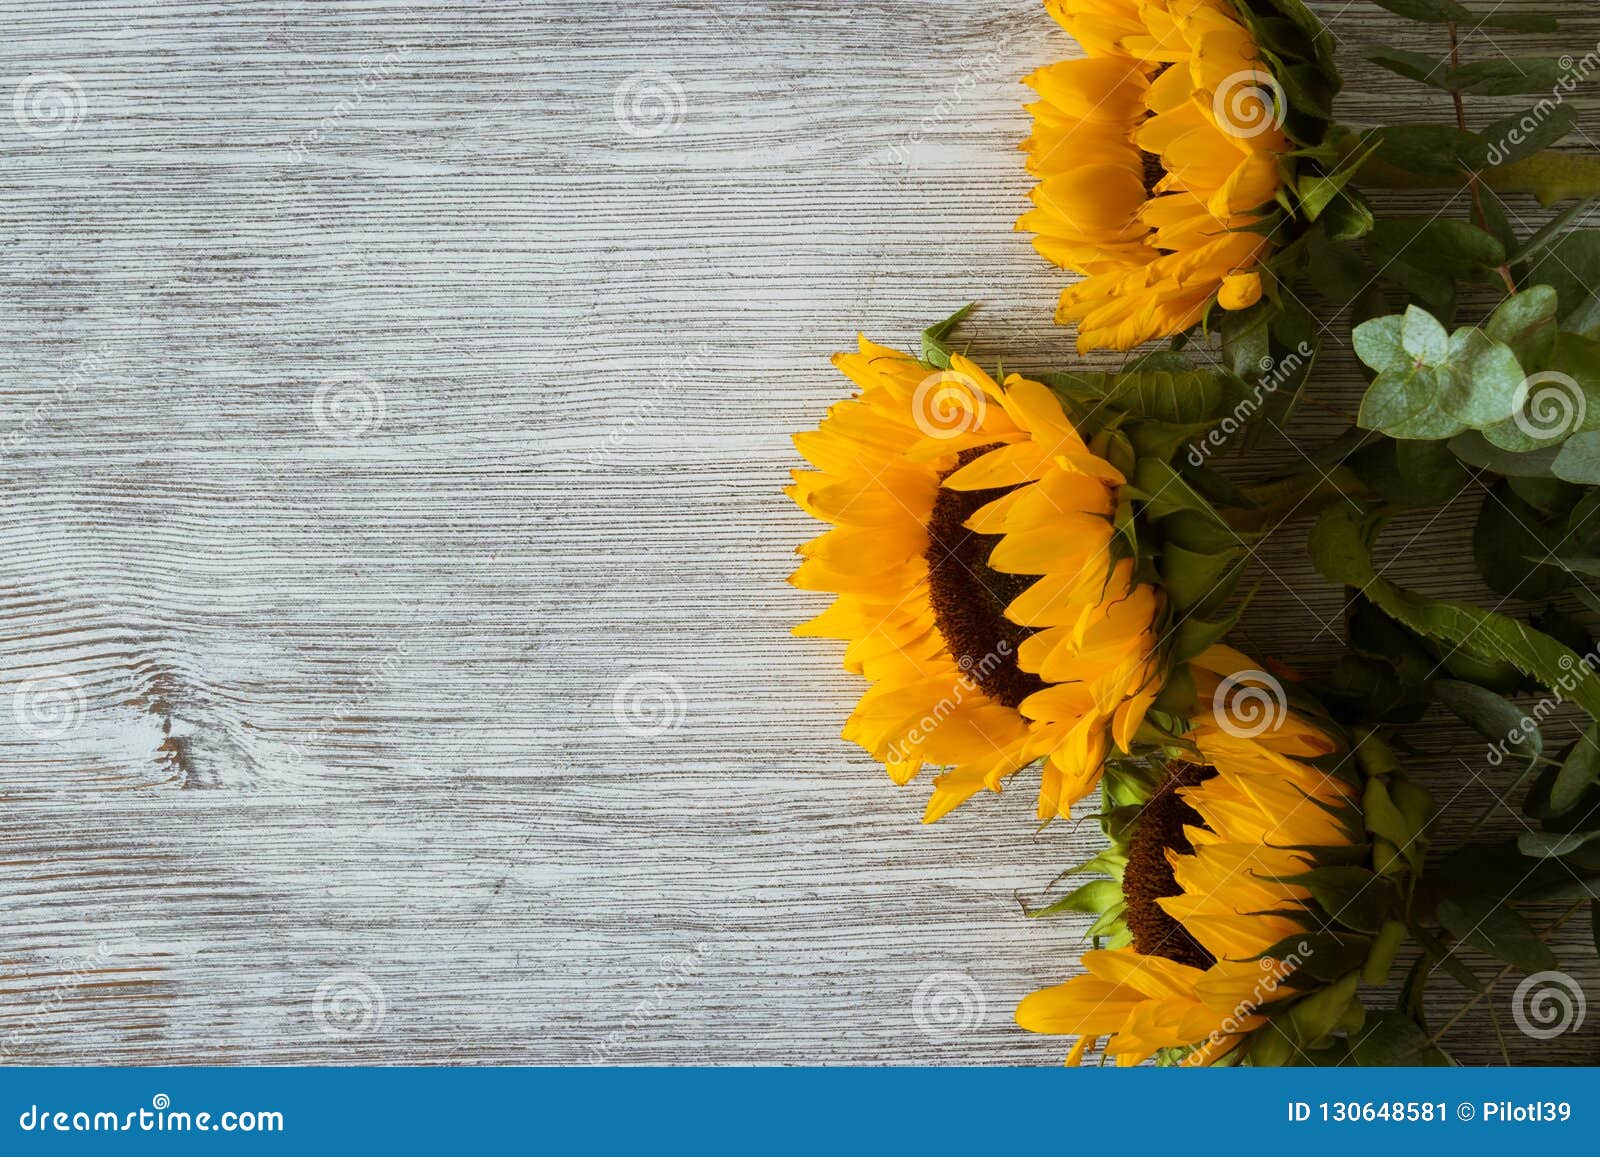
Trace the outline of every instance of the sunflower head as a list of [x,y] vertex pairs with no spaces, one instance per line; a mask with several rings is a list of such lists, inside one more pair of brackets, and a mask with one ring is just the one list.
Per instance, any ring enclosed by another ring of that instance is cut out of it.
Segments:
[[[878,759],[896,783],[910,782],[925,767],[940,769],[925,818],[937,819],[984,788],[998,791],[1009,776],[1040,763],[1039,818],[1063,816],[1094,789],[1107,758],[1125,758],[1169,740],[1175,717],[1167,697],[1173,669],[1211,625],[1194,618],[1175,628],[1173,615],[1203,610],[1228,594],[1235,574],[1211,561],[1236,562],[1244,549],[1150,450],[1173,423],[1143,422],[1112,403],[1116,389],[1160,399],[1173,395],[1169,381],[1075,378],[1048,385],[1013,373],[1000,381],[960,354],[925,362],[862,339],[858,352],[839,355],[834,363],[861,391],[794,441],[811,468],[795,471],[788,495],[830,528],[803,546],[793,585],[837,596],[830,607],[795,633],[846,640],[844,666],[869,683],[842,733]],[[1206,557],[1163,539],[1227,536],[1223,555]],[[1199,581],[1183,581],[1192,558],[1205,558]]]
[[1035,234],[1035,247],[1050,261],[1085,276],[1062,294],[1056,320],[1078,324],[1078,348],[1127,350],[1150,340],[1177,335],[1199,323],[1213,306],[1240,311],[1261,301],[1268,259],[1300,222],[1297,191],[1326,132],[1337,81],[1322,26],[1295,0],[1045,0],[1050,13],[1081,45],[1087,57],[1048,64],[1025,79],[1034,92],[1032,134],[1021,144],[1038,183],[1018,228]]
[[[1184,749],[1136,774],[1124,767],[1106,781],[1107,821],[1113,847],[1090,863],[1115,879],[1115,888],[1098,887],[1097,947],[1083,955],[1085,975],[1025,997],[1017,1009],[1017,1023],[1034,1031],[1078,1036],[1068,1061],[1075,1064],[1103,1037],[1107,1054],[1126,1066],[1156,1057],[1188,1065],[1241,1062],[1259,1065],[1336,1061],[1348,1054],[1348,1036],[1360,1027],[1365,1015],[1355,993],[1362,978],[1380,980],[1396,950],[1432,807],[1425,792],[1406,781],[1375,735],[1361,735],[1353,749],[1336,737],[1336,727],[1287,708],[1280,683],[1229,648],[1216,648],[1199,667],[1197,709]],[[1265,719],[1230,700],[1246,675],[1274,689]]]
[[926,814],[930,821],[1037,760],[1043,760],[1040,816],[1058,815],[1091,789],[1112,746],[1128,747],[1157,693],[1157,633],[1163,602],[1114,524],[1131,451],[1114,432],[1087,441],[1051,389],[1014,374],[1000,383],[963,356],[941,370],[863,339],[858,352],[834,359],[862,393],[833,407],[816,430],[797,435],[796,446],[814,469],[796,471],[788,495],[832,528],[798,549],[804,560],[791,579],[795,586],[837,595],[831,607],[796,633],[846,639],[845,666],[871,683],[843,730],[904,784],[926,766],[943,767]]

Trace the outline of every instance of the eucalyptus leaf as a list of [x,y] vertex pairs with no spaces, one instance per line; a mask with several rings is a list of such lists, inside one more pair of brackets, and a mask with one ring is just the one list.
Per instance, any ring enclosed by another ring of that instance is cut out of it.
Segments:
[[1386,261],[1397,260],[1445,278],[1464,279],[1502,265],[1507,257],[1503,244],[1490,234],[1466,222],[1444,217],[1399,216],[1385,219],[1374,228],[1368,239],[1368,253],[1382,264]]
[[1401,342],[1404,352],[1419,362],[1429,365],[1440,365],[1446,361],[1450,352],[1450,334],[1430,313],[1413,307],[1406,312],[1402,319]]
[[1382,519],[1341,504],[1327,507],[1312,530],[1309,546],[1316,569],[1331,581],[1361,589],[1374,604],[1411,630],[1459,649],[1486,662],[1507,662],[1547,688],[1559,689],[1595,720],[1600,720],[1600,679],[1587,669],[1576,654],[1561,643],[1510,618],[1468,604],[1433,600],[1403,589],[1376,573],[1371,559],[1370,540],[1381,525]]
[[1473,534],[1473,558],[1486,584],[1498,594],[1525,599],[1546,599],[1570,585],[1570,573],[1547,561],[1566,536],[1566,519],[1553,520],[1531,507],[1501,482],[1485,493]]
[[1586,229],[1573,231],[1547,245],[1530,272],[1531,282],[1552,286],[1558,292],[1562,321],[1566,320],[1593,299],[1600,288],[1600,230]]
[[1556,962],[1554,954],[1525,919],[1496,896],[1452,897],[1439,903],[1438,912],[1440,923],[1460,941],[1528,972],[1536,972],[1555,968]]
[[1516,162],[1532,156],[1558,143],[1579,128],[1576,106],[1568,104],[1558,105],[1547,112],[1548,96],[1531,110],[1506,117],[1486,127],[1478,137],[1487,144],[1483,164],[1490,167]]
[[1512,733],[1520,736],[1517,742],[1509,745],[1531,762],[1537,759],[1543,751],[1542,737],[1537,727],[1524,727],[1525,715],[1521,708],[1490,690],[1464,682],[1440,679],[1433,686],[1433,693],[1440,702],[1484,737],[1494,741],[1505,742]]
[[1485,469],[1510,477],[1547,478],[1553,477],[1553,464],[1559,448],[1552,447],[1527,453],[1517,453],[1504,450],[1488,442],[1480,431],[1468,431],[1448,441],[1451,451],[1467,465],[1480,469]]
[[1562,444],[1551,466],[1552,473],[1557,477],[1569,482],[1588,485],[1600,485],[1600,432],[1584,432],[1572,436]]
[[1541,859],[1552,859],[1570,855],[1600,836],[1600,832],[1561,833],[1539,831],[1523,833],[1517,840],[1518,848],[1525,856]]
[[1363,428],[1379,430],[1397,439],[1440,440],[1510,420],[1523,398],[1525,376],[1511,348],[1477,328],[1465,327],[1450,334],[1427,312],[1413,305],[1399,321],[1398,336],[1393,318],[1365,322],[1354,331],[1357,354],[1380,371],[1363,398],[1359,420]]
[[1424,1066],[1445,1067],[1451,1064],[1449,1058],[1431,1042],[1429,1036],[1408,1017],[1398,1012],[1383,1012],[1373,1017],[1352,1047],[1352,1056],[1356,1064],[1363,1067]]
[[1437,24],[1464,23],[1471,19],[1471,12],[1453,0],[1373,0],[1378,6],[1396,14],[1418,21]]
[[1435,506],[1446,505],[1461,493],[1471,482],[1471,475],[1446,442],[1408,440],[1394,443],[1397,470],[1403,483],[1403,500],[1409,506]]
[[1582,799],[1586,792],[1600,780],[1600,723],[1590,727],[1572,747],[1556,776],[1550,791],[1548,806],[1551,812],[1558,815],[1568,812]]
[[1555,323],[1559,308],[1559,295],[1552,286],[1536,285],[1505,300],[1494,312],[1483,328],[1491,339],[1510,346],[1522,362],[1532,363],[1531,355],[1539,352],[1532,342],[1536,335],[1547,331],[1553,340]]

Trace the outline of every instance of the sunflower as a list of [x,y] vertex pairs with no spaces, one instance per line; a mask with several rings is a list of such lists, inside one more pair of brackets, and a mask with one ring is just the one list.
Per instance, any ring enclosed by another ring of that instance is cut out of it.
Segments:
[[[1310,972],[1327,979],[1329,961],[1315,959],[1318,951],[1342,958],[1325,987],[1339,1002],[1304,1044],[1309,1049],[1352,1010],[1361,954],[1371,942],[1360,935],[1321,935],[1358,907],[1369,924],[1371,903],[1395,894],[1385,876],[1351,865],[1369,853],[1391,872],[1405,869],[1364,828],[1361,789],[1349,779],[1308,762],[1337,750],[1329,733],[1288,711],[1270,730],[1243,727],[1216,707],[1193,721],[1191,757],[1166,763],[1140,797],[1137,817],[1103,862],[1120,873],[1120,907],[1110,911],[1122,933],[1109,947],[1084,953],[1086,975],[1024,997],[1016,1012],[1017,1023],[1031,1031],[1079,1036],[1067,1061],[1075,1065],[1100,1037],[1109,1037],[1105,1053],[1124,1065],[1137,1064],[1167,1049],[1181,1050],[1184,1065],[1210,1064],[1227,1056],[1292,1000],[1306,998]],[[1201,702],[1217,702],[1218,677],[1250,666],[1247,659],[1228,648],[1217,648],[1196,665]],[[1349,899],[1333,904],[1319,888],[1319,868],[1346,883]],[[1353,946],[1357,959],[1340,956]]]
[[1155,586],[1139,581],[1113,522],[1124,474],[1084,440],[1049,387],[1012,374],[1001,387],[972,361],[956,355],[944,372],[862,338],[858,353],[838,355],[833,362],[861,391],[832,407],[817,429],[795,436],[796,447],[815,469],[795,471],[787,493],[803,510],[833,527],[797,550],[804,560],[790,580],[798,588],[838,595],[831,607],[794,633],[847,640],[844,667],[870,681],[842,734],[880,760],[895,783],[906,784],[925,766],[948,769],[936,779],[924,821],[936,820],[985,787],[998,792],[1007,776],[1043,759],[1039,818],[1063,816],[1094,787],[1112,746],[1126,751],[1159,690],[1156,633],[1163,601]]
[[1056,320],[1078,323],[1078,349],[1130,349],[1149,340],[1180,334],[1200,321],[1214,302],[1229,311],[1249,308],[1263,296],[1260,265],[1273,248],[1270,238],[1252,230],[1281,189],[1280,158],[1291,146],[1283,130],[1285,104],[1282,88],[1268,71],[1249,29],[1229,0],[1045,0],[1049,11],[1089,55],[1045,66],[1024,79],[1040,98],[1028,107],[1034,118],[1033,133],[1022,143],[1030,172],[1041,179],[1030,195],[1035,207],[1018,221],[1017,229],[1036,233],[1035,246],[1048,260],[1086,276],[1061,294]]

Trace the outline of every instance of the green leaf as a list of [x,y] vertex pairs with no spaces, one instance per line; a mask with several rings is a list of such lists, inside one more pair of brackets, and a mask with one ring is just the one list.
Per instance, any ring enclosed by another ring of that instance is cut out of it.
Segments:
[[1261,957],[1296,965],[1290,979],[1302,973],[1316,980],[1327,982],[1335,981],[1354,970],[1358,970],[1366,959],[1372,943],[1370,937],[1321,932],[1309,932],[1288,936],[1262,953]]
[[1563,833],[1537,831],[1523,833],[1517,840],[1518,849],[1525,856],[1537,859],[1554,859],[1572,854],[1600,836],[1600,832],[1585,832]]
[[1449,447],[1465,464],[1481,469],[1486,469],[1509,477],[1552,478],[1552,467],[1559,448],[1552,447],[1527,453],[1517,453],[1504,450],[1489,443],[1480,431],[1468,431],[1450,440]]
[[1566,320],[1592,299],[1600,288],[1600,230],[1576,230],[1551,243],[1529,273],[1531,282],[1552,286],[1558,294],[1562,321]]
[[1406,318],[1401,315],[1389,315],[1364,322],[1352,331],[1353,348],[1362,362],[1372,369],[1379,372],[1404,366],[1410,362],[1403,340]]
[[1563,68],[1559,60],[1548,58],[1508,58],[1479,60],[1447,71],[1442,86],[1449,90],[1478,96],[1500,96],[1530,94],[1547,94],[1555,91],[1571,70]]
[[1375,933],[1382,927],[1393,904],[1393,889],[1389,882],[1366,868],[1353,866],[1328,866],[1291,876],[1279,878],[1278,882],[1298,885],[1306,888],[1316,902],[1331,919],[1357,932]]
[[1480,14],[1452,0],[1373,0],[1378,6],[1397,14],[1421,22],[1440,25],[1453,23],[1473,29],[1485,26],[1531,31],[1552,32],[1559,28],[1554,18],[1535,14],[1504,13],[1497,7],[1486,13]]
[[1488,164],[1489,144],[1481,135],[1450,126],[1418,124],[1384,127],[1375,156],[1381,160],[1407,172],[1427,177],[1446,178],[1479,171]]
[[1490,27],[1521,31],[1550,33],[1560,30],[1560,25],[1555,17],[1534,13],[1521,13],[1504,10],[1504,5],[1499,4],[1487,11],[1472,11],[1469,17],[1471,28]]
[[1558,815],[1568,812],[1576,806],[1590,788],[1600,781],[1600,723],[1590,727],[1572,747],[1555,778],[1550,791],[1549,808],[1552,813]]
[[1567,646],[1512,619],[1467,604],[1431,600],[1401,588],[1374,572],[1369,543],[1383,520],[1340,503],[1327,508],[1314,526],[1309,543],[1314,565],[1330,581],[1359,588],[1378,608],[1415,632],[1454,646],[1487,663],[1507,662],[1547,688],[1557,689],[1587,712],[1592,720],[1600,720],[1600,681]]
[[1074,401],[1095,406],[1108,406],[1136,417],[1179,425],[1212,421],[1231,408],[1235,402],[1230,392],[1240,388],[1230,375],[1191,368],[1186,370],[1148,369],[1114,373],[1092,372],[1042,374],[1038,380]]
[[1600,558],[1594,558],[1556,555],[1552,557],[1552,563],[1573,574],[1596,578],[1600,578]]
[[1089,881],[1065,896],[1042,908],[1030,911],[1026,914],[1031,918],[1039,918],[1066,912],[1074,912],[1101,915],[1123,900],[1122,886],[1115,880],[1096,879]]
[[1373,0],[1378,6],[1396,14],[1418,21],[1435,24],[1464,23],[1471,19],[1471,12],[1453,0]]
[[1562,568],[1546,563],[1553,549],[1566,537],[1565,519],[1554,521],[1536,511],[1501,482],[1496,484],[1483,498],[1473,536],[1473,558],[1486,584],[1497,593],[1515,598],[1544,599],[1568,587],[1571,578]]
[[1525,364],[1544,367],[1527,375],[1518,389],[1519,406],[1512,420],[1484,428],[1486,439],[1504,449],[1522,452],[1560,444],[1576,433],[1600,430],[1600,342],[1584,336],[1545,327],[1524,335]]
[[1355,997],[1360,978],[1358,972],[1352,972],[1333,983],[1295,1002],[1286,1013],[1290,1028],[1303,1049],[1313,1049],[1321,1046],[1340,1024]]
[[1519,346],[1528,343],[1539,331],[1552,330],[1559,310],[1559,296],[1553,286],[1538,285],[1507,298],[1494,312],[1484,327],[1485,333],[1493,340],[1511,347],[1520,355]]
[[1506,257],[1504,246],[1492,235],[1464,221],[1438,217],[1401,216],[1384,219],[1374,228],[1367,242],[1370,255],[1381,265],[1388,261],[1402,261],[1417,268],[1446,278],[1465,279],[1503,264]]
[[1550,220],[1508,257],[1509,263],[1513,265],[1524,264],[1553,244],[1561,240],[1570,233],[1572,223],[1592,209],[1596,202],[1596,198],[1589,198],[1570,206]]
[[1428,507],[1446,505],[1461,493],[1471,482],[1471,475],[1444,441],[1406,441],[1393,442],[1397,470],[1404,485],[1403,492],[1407,505]]
[[1562,444],[1551,466],[1552,473],[1559,478],[1572,483],[1591,485],[1600,484],[1600,432],[1584,432],[1573,435]]
[[922,361],[938,369],[948,369],[950,365],[951,351],[946,341],[955,329],[978,304],[974,302],[962,307],[944,319],[926,328],[921,337]]
[[1486,127],[1478,137],[1486,144],[1481,167],[1493,167],[1524,160],[1558,143],[1578,128],[1577,109],[1571,105],[1559,105],[1546,112],[1549,102],[1547,98],[1531,110],[1504,118]]
[[1600,195],[1600,159],[1587,152],[1570,152],[1547,149],[1522,160],[1490,168],[1481,174],[1482,181],[1498,191],[1531,193],[1546,208],[1562,200]]
[[1370,1019],[1359,1039],[1353,1044],[1352,1055],[1357,1064],[1364,1067],[1429,1066],[1442,1067],[1451,1065],[1449,1058],[1430,1042],[1429,1036],[1408,1017],[1399,1012],[1383,1012]]
[[[1368,832],[1387,841],[1395,847],[1415,871],[1420,871],[1423,854],[1420,825],[1402,811],[1391,795],[1389,789],[1382,779],[1375,777],[1368,780],[1363,790],[1362,802],[1363,820]],[[1379,868],[1386,867],[1380,861]]]
[[1401,343],[1406,354],[1424,364],[1437,366],[1446,362],[1450,352],[1450,335],[1440,323],[1430,314],[1413,306],[1406,311],[1402,320]]
[[1162,549],[1160,567],[1163,589],[1173,607],[1180,611],[1205,615],[1227,600],[1242,569],[1247,550],[1241,545],[1219,553],[1197,553],[1168,542]]
[[[1359,418],[1362,428],[1379,430],[1397,439],[1438,440],[1507,421],[1516,411],[1525,377],[1510,347],[1473,328],[1462,328],[1449,336],[1429,313],[1412,305],[1400,323],[1399,341],[1403,362],[1391,362],[1379,372],[1363,400]],[[1385,318],[1357,327],[1357,356],[1379,360],[1393,357],[1394,327]]]
[[1372,54],[1367,57],[1370,62],[1406,78],[1440,88],[1445,88],[1444,79],[1449,70],[1446,57],[1431,54],[1395,49]]
[[1528,972],[1552,969],[1556,966],[1555,955],[1526,920],[1495,896],[1453,897],[1439,902],[1438,913],[1440,923],[1460,941]]
[[1505,741],[1513,732],[1521,737],[1510,747],[1524,756],[1530,763],[1538,758],[1543,749],[1542,737],[1536,726],[1531,730],[1524,727],[1525,715],[1521,708],[1493,691],[1465,682],[1441,679],[1433,683],[1433,692],[1440,702],[1484,737],[1494,741]]
[[1376,987],[1386,983],[1395,957],[1406,936],[1407,929],[1402,921],[1392,919],[1385,922],[1380,930],[1367,961],[1362,969],[1362,981]]

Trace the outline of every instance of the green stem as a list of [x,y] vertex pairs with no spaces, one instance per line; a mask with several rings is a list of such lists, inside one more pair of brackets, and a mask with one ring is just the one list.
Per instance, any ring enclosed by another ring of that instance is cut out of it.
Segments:
[[[1479,174],[1475,173],[1468,174],[1468,187],[1478,225],[1482,229],[1487,232],[1490,228],[1484,205]],[[1460,90],[1452,89],[1451,96],[1458,129],[1463,133],[1468,132],[1464,96]],[[1450,55],[1452,68],[1459,69],[1461,65],[1460,44],[1457,24],[1453,21],[1448,24]],[[1501,264],[1497,270],[1509,294],[1514,296],[1517,292],[1517,286],[1508,264]]]

